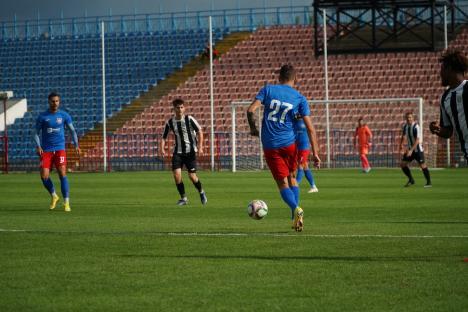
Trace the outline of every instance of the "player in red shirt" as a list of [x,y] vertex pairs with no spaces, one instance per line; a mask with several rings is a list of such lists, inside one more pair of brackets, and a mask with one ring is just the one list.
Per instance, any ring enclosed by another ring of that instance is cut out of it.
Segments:
[[[362,117],[358,119],[358,126],[356,129],[354,136],[354,146],[358,149],[362,165],[363,172],[368,173],[371,169],[367,156],[369,149],[371,145],[372,132],[371,131],[364,121]],[[357,142],[356,140],[357,137]]]

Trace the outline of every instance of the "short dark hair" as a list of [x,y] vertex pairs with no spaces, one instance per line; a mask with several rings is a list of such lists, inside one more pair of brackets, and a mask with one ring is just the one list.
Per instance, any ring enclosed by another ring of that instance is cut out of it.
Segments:
[[56,97],[60,97],[60,96],[57,92],[53,91],[48,95],[48,100],[51,100],[51,98]]
[[467,58],[461,50],[449,49],[442,54],[443,55],[439,58],[439,62],[442,63],[445,68],[449,68],[458,73],[463,73],[467,72],[468,68],[468,60]]
[[412,115],[414,117],[415,116],[413,112],[410,111],[405,113],[405,117],[409,117],[407,116]]
[[290,81],[294,79],[296,75],[296,71],[294,67],[293,66],[289,64],[286,64],[282,66],[279,71],[279,80],[283,82]]
[[179,98],[178,98],[174,100],[173,100],[172,104],[174,108],[175,107],[180,105],[184,105],[184,100],[183,100]]

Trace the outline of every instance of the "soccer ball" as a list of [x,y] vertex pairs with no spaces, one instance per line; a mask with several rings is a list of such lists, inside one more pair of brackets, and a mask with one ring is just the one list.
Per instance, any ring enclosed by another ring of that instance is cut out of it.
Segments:
[[256,220],[259,220],[263,218],[267,215],[268,211],[268,209],[267,205],[264,201],[260,200],[252,200],[248,205],[247,209],[248,215],[252,218]]

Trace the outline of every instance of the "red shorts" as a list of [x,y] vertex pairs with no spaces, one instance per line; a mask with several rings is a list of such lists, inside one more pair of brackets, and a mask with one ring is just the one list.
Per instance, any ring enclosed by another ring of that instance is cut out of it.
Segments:
[[310,153],[310,150],[308,149],[306,150],[298,150],[297,153],[297,160],[298,164],[302,164],[308,161]]
[[57,168],[61,166],[66,166],[66,154],[65,150],[58,150],[60,151],[50,152],[43,152],[41,158],[41,162],[40,167],[43,168],[47,169],[51,169],[53,163],[55,166]]
[[362,154],[367,155],[369,150],[369,148],[366,144],[366,146],[360,146],[359,148],[359,152],[361,156]]
[[275,180],[281,180],[286,177],[287,177],[297,169],[297,148],[295,143],[286,147],[282,147],[277,149],[264,149],[264,155],[269,168]]

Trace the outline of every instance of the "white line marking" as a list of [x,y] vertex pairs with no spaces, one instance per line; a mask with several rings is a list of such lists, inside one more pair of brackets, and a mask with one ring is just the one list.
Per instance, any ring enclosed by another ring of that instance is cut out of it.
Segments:
[[437,239],[446,238],[451,239],[460,238],[464,239],[468,238],[468,235],[402,235],[380,234],[308,234],[302,233],[298,234],[292,233],[267,233],[263,232],[241,233],[227,233],[215,232],[211,233],[203,232],[114,232],[70,231],[59,231],[37,230],[5,229],[0,229],[0,232],[13,232],[34,233],[38,234],[42,233],[47,234],[61,233],[72,234],[85,234],[120,235],[140,235],[167,236],[190,236],[197,237],[195,236],[206,237],[246,237],[253,236],[276,237],[301,237],[324,238],[397,238],[420,239]]

